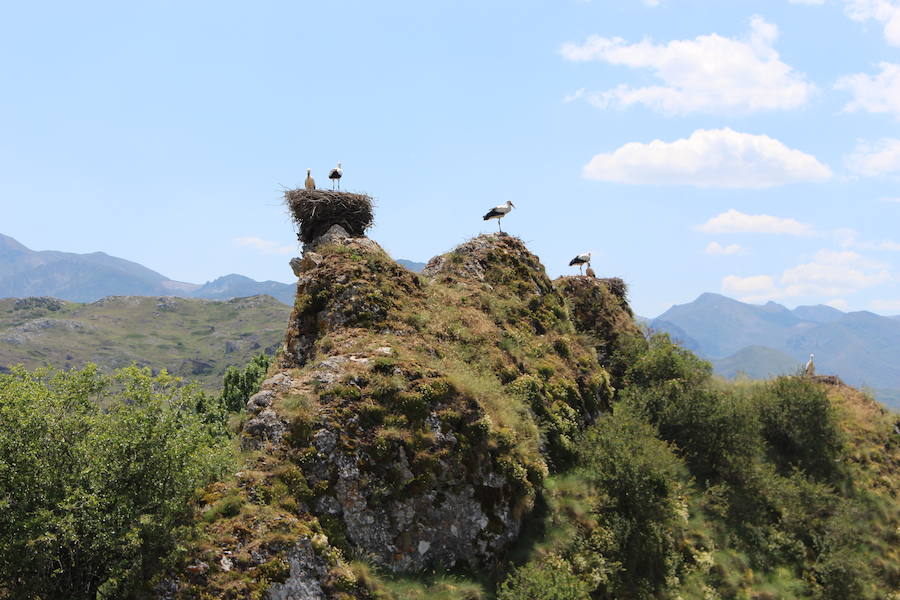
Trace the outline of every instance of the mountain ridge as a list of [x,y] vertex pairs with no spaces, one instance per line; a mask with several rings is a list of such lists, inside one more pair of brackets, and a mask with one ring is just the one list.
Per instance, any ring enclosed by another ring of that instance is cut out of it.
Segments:
[[[260,282],[240,274],[227,274],[201,284],[173,280],[136,262],[113,256],[101,251],[82,254],[52,250],[34,251],[10,236],[0,234],[0,298],[52,297],[74,302],[93,302],[109,296],[167,296],[224,300],[266,294],[287,305],[293,304],[295,284],[269,280]],[[425,267],[424,263],[400,259],[398,263],[415,272],[419,272]]]
[[740,371],[757,379],[794,371],[791,365],[804,365],[810,354],[815,354],[815,362],[820,372],[838,375],[852,385],[875,388],[879,398],[889,402],[894,395],[891,391],[900,389],[900,368],[891,358],[900,355],[900,325],[896,318],[878,315],[869,311],[844,312],[826,305],[800,306],[792,310],[772,301],[762,305],[747,304],[715,293],[703,293],[691,303],[674,306],[648,323],[651,328],[668,333],[688,348],[711,361],[719,374],[730,378]]

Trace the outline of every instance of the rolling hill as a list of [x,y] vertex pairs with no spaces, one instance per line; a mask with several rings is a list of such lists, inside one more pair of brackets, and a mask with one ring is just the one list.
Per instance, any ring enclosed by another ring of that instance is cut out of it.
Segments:
[[48,365],[61,368],[80,367],[91,361],[108,370],[134,363],[201,381],[209,390],[217,390],[226,367],[243,365],[256,354],[263,352],[272,353],[282,342],[284,328],[291,308],[269,296],[258,296],[220,301],[166,297],[113,296],[91,303],[77,303],[48,298],[0,299],[0,371],[15,363],[30,368]]

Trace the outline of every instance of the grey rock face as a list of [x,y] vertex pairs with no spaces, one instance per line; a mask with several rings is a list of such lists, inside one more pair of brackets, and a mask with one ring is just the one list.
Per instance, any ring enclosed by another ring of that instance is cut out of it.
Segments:
[[[515,495],[511,491],[511,483],[506,476],[493,470],[487,462],[476,473],[468,472],[460,465],[445,463],[435,468],[435,481],[423,492],[406,496],[382,497],[372,484],[381,476],[360,466],[371,464],[375,459],[357,452],[351,453],[342,448],[338,432],[322,429],[313,434],[313,445],[317,451],[315,463],[307,473],[311,481],[332,480],[331,493],[318,499],[313,511],[339,517],[345,526],[348,539],[359,552],[370,557],[383,568],[398,572],[416,572],[432,567],[451,568],[459,566],[481,567],[518,537],[522,521],[514,510]],[[377,459],[391,465],[400,480],[412,481],[414,477],[405,452],[401,446],[393,457]],[[441,444],[451,447],[457,443],[454,435],[441,433],[438,418],[433,415],[429,420]]]
[[302,264],[302,260],[298,257],[294,257],[290,259],[289,264],[295,276],[300,277],[303,271]]
[[290,574],[285,582],[271,585],[266,596],[270,600],[326,600],[327,597],[320,583],[326,577],[328,569],[324,560],[315,554],[311,541],[307,538],[302,538],[287,555],[287,559],[290,566]]
[[263,390],[251,396],[248,401],[246,407],[249,413],[257,413],[271,405],[275,395],[273,391],[269,390]]
[[260,412],[257,416],[244,424],[241,444],[243,449],[260,449],[267,443],[278,444],[281,440],[286,430],[286,425],[279,417],[275,411],[270,408],[266,408]]

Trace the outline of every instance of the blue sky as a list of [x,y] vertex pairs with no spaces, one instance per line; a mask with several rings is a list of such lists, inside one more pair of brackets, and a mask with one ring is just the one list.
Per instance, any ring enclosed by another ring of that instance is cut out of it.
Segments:
[[829,303],[840,308],[900,315],[900,0],[636,0],[458,1],[439,2],[285,2],[7,3],[0,19],[0,203],[0,230],[32,248],[106,252],[139,262],[174,279],[203,282],[233,271],[259,279],[293,280],[287,261],[297,251],[293,232],[280,198],[284,187],[301,186],[307,166],[324,186],[328,168],[342,161],[345,188],[375,196],[377,224],[370,234],[396,257],[422,261],[496,225],[480,221],[485,210],[510,198],[518,207],[504,220],[504,229],[524,239],[554,276],[572,272],[567,263],[574,254],[591,250],[597,274],[625,277],[637,312],[652,317],[707,290],[754,302]]

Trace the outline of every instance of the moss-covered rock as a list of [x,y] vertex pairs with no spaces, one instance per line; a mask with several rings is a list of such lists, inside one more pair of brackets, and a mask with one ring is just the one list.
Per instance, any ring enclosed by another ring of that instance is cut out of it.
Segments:
[[[574,323],[565,297],[520,240],[506,235],[483,235],[431,261],[421,277],[399,266],[375,243],[365,238],[339,238],[315,246],[316,260],[302,261],[296,300],[280,361],[249,405],[241,443],[255,467],[253,483],[229,483],[246,502],[236,503],[234,492],[219,490],[219,498],[229,498],[229,516],[208,522],[203,533],[209,546],[258,547],[271,530],[260,531],[260,511],[292,526],[253,559],[233,560],[229,572],[212,567],[201,585],[191,584],[192,594],[205,587],[212,597],[227,597],[234,580],[249,582],[275,599],[302,588],[313,597],[366,597],[349,574],[342,555],[361,556],[389,573],[458,568],[485,570],[516,540],[547,474],[568,465],[575,453],[574,436],[606,410],[614,394],[594,344],[613,345],[600,331],[586,344],[583,325]],[[598,289],[589,300],[611,304],[602,314],[627,314],[624,301]],[[212,566],[222,562],[211,549],[197,554]],[[273,564],[283,565],[284,581],[274,581],[270,571]]]

